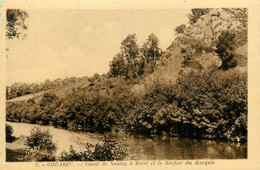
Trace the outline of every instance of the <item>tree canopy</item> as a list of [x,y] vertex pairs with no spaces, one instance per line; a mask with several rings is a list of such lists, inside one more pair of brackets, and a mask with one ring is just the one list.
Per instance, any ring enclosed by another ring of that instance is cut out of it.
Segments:
[[27,12],[23,10],[17,9],[7,9],[6,14],[6,18],[7,22],[6,27],[6,37],[9,39],[19,38],[18,39],[21,37],[24,38],[26,37],[26,34],[23,33],[23,30],[27,30],[28,26],[25,23],[26,18],[30,17],[29,16]]

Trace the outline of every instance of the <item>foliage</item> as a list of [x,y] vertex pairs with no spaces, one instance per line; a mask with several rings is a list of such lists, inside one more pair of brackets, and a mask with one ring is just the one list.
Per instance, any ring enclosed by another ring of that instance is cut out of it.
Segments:
[[136,41],[137,41],[135,34],[130,34],[122,41],[120,49],[121,49],[121,54],[123,58],[127,61],[126,70],[126,78],[136,78],[137,76],[138,69],[138,65],[137,64],[140,56],[139,55],[139,48]]
[[186,25],[185,24],[181,24],[181,25],[177,27],[173,30],[177,31],[175,32],[179,34],[184,33],[185,29],[186,29]]
[[28,99],[27,103],[35,104],[35,100],[31,98],[29,99]]
[[197,21],[201,16],[206,14],[209,13],[210,9],[209,8],[201,9],[203,8],[199,9],[201,8],[196,8],[191,10],[192,12],[193,13],[188,15],[189,19],[189,23],[191,24],[195,24]]
[[6,125],[6,136],[12,136],[13,132],[13,130],[12,126],[11,126],[7,124]]
[[[247,137],[247,73],[236,68],[236,60],[239,60],[234,51],[245,39],[245,29],[240,26],[247,24],[246,11],[233,9],[230,11],[226,9],[194,9],[190,17],[192,23],[186,27],[180,25],[176,39],[164,54],[158,46],[160,40],[152,33],[140,49],[137,44],[135,34],[128,35],[121,43],[121,51],[111,60],[109,73],[102,75],[96,74],[88,79],[83,88],[73,88],[72,93],[59,97],[51,93],[45,94],[40,101],[16,102],[8,102],[6,119],[10,121],[57,125],[75,131],[96,131],[103,132],[117,129],[150,135],[156,134],[161,135],[206,139],[218,139],[236,141],[246,141]],[[219,65],[206,68],[202,66],[203,61],[209,63],[210,58],[216,57],[219,62],[218,55],[222,61],[222,69],[216,69]],[[92,154],[93,150],[82,153],[76,153],[73,149],[66,155],[73,155],[71,159],[82,157],[88,158],[88,152]],[[175,70],[169,76],[169,82],[159,77],[166,72],[164,69]],[[53,81],[45,81],[43,86],[47,89],[62,86],[52,86]],[[135,92],[136,87],[143,87],[143,93]],[[238,19],[234,18],[232,13],[242,13]],[[69,84],[75,83],[78,79],[72,79]],[[157,72],[158,78],[152,78]],[[24,87],[21,94],[27,91]],[[100,150],[105,150],[99,144]],[[227,19],[223,19],[225,15],[228,15]],[[15,92],[20,92],[18,87]]]
[[119,76],[123,76],[126,75],[126,71],[127,67],[126,63],[122,55],[118,54],[113,58],[113,59],[110,64],[110,70],[111,74],[115,77]]
[[59,98],[54,94],[49,93],[45,93],[43,96],[42,100],[41,98],[40,106],[43,107],[44,107],[51,104]]
[[77,152],[73,149],[72,145],[69,152],[62,152],[60,158],[58,158],[62,161],[103,161],[124,160],[129,158],[130,154],[128,153],[128,149],[126,145],[119,143],[118,143],[110,138],[105,137],[102,144],[98,143],[94,145],[87,143],[86,146],[86,150],[82,152]]
[[[228,43],[234,48],[229,52],[228,56],[218,55],[224,58],[229,58],[223,62],[222,69],[227,69],[235,67],[237,65],[239,56],[231,54],[238,48],[246,43],[247,43],[247,9],[241,8],[223,8],[219,9],[211,8],[212,9],[207,8],[205,9],[192,9],[192,13],[193,14],[189,15],[190,23],[185,29],[181,29],[180,30],[181,26],[179,27],[181,34],[177,34],[176,38],[173,42],[169,47],[169,50],[178,51],[180,48],[185,64],[182,66],[185,68],[197,68],[197,70],[206,69],[201,67],[201,63],[209,62],[207,57],[202,57],[212,55],[212,61],[218,59],[215,59],[215,53],[218,53],[218,46]],[[219,37],[224,37],[223,34],[225,32],[229,32],[233,34],[235,38],[226,39],[224,43]]]
[[30,133],[30,136],[27,136],[26,141],[26,145],[30,147],[32,149],[37,149],[39,151],[45,151],[51,153],[55,152],[56,148],[56,146],[53,142],[52,140],[52,136],[49,131],[50,130],[44,131],[43,132],[40,128],[36,127],[32,129]]
[[[41,101],[35,104],[25,103],[8,103],[7,110],[7,120],[27,121],[36,123],[45,122],[61,126],[65,128],[77,131],[79,130],[100,131],[98,132],[110,131],[115,128],[119,128],[148,135],[155,134],[166,134],[170,136],[211,139],[218,139],[238,141],[246,141],[247,135],[247,77],[246,73],[241,73],[236,69],[232,69],[225,71],[209,70],[201,72],[192,71],[182,74],[177,81],[177,83],[155,82],[150,86],[146,87],[145,95],[137,96],[130,91],[134,84],[129,84],[123,79],[119,77],[115,78],[106,78],[85,90],[79,89],[74,91],[74,95],[69,95],[65,98],[52,100],[47,104],[40,106]],[[42,101],[48,101],[43,98]]]
[[218,38],[218,43],[216,47],[217,48],[216,52],[219,56],[221,58],[222,62],[221,68],[225,70],[235,67],[237,65],[237,61],[235,59],[235,54],[234,50],[235,42],[235,34],[228,31],[223,31]]
[[6,123],[5,129],[6,127],[6,142],[13,142],[15,138],[15,137],[12,136],[13,132],[13,130],[12,126],[11,126],[7,124]]
[[241,74],[235,70],[231,70],[226,72],[220,71],[210,71],[201,73],[192,71],[179,78],[176,85],[171,85],[161,84],[155,85],[152,89],[141,101],[138,108],[133,115],[130,115],[128,125],[131,130],[145,134],[163,134],[167,133],[170,136],[211,139],[219,139],[237,141],[246,141],[247,135],[247,80],[247,74]]
[[56,157],[52,155],[44,155],[38,160],[36,161],[44,162],[48,161],[48,162],[52,161],[56,161]]
[[[6,35],[8,39],[19,38],[21,37],[22,31],[20,30],[25,30],[27,29],[27,25],[25,23],[26,18],[30,17],[29,16],[27,12],[23,10],[17,9],[7,9],[6,14],[7,23],[6,26],[7,32],[6,30]],[[25,34],[24,33],[23,38],[27,35]]]
[[59,78],[52,81],[51,81],[47,79],[47,80],[43,82],[38,84],[34,83],[29,83],[31,84],[25,83],[15,83],[10,86],[7,86],[6,89],[6,99],[8,100],[16,97],[23,96],[29,94],[33,94],[39,92],[50,90],[52,90],[56,88],[59,88],[75,84],[75,83],[88,82],[89,80],[89,79],[86,75],[85,77],[81,77],[79,78],[73,77],[61,79]]
[[[141,56],[143,60],[144,64],[143,67],[144,71],[139,71],[140,73],[138,74],[145,72],[146,74],[150,74],[155,71],[154,70],[156,65],[156,61],[159,61],[161,58],[162,54],[162,50],[158,47],[159,41],[155,34],[150,34],[148,37],[147,41],[145,42],[140,50],[141,52]],[[138,69],[142,69],[141,67]]]
[[147,40],[139,50],[139,48],[136,42],[137,41],[135,35],[136,34],[130,34],[122,41],[120,49],[121,49],[121,53],[117,54],[110,63],[110,72],[113,77],[122,76],[126,78],[127,79],[134,79],[139,77],[144,74],[149,75],[147,74],[151,74],[154,70],[156,65],[156,61],[159,61],[162,55],[162,50],[158,47],[159,41],[155,34],[151,34],[149,35]]
[[236,141],[246,141],[247,135],[247,84],[247,77],[246,72],[242,74],[235,70],[231,70],[226,72],[220,71],[206,72],[200,73],[192,72],[182,77],[179,81],[174,91],[176,92],[175,100],[179,102],[177,105],[185,115],[180,115],[183,122],[184,119],[189,133],[187,136],[193,136],[202,138],[215,139],[215,138],[222,139],[226,139]]
[[6,149],[6,162],[33,162],[38,161],[36,162],[45,161],[56,161],[56,157],[46,153],[39,151],[41,152],[36,152],[28,153],[28,150],[21,148],[17,149]]

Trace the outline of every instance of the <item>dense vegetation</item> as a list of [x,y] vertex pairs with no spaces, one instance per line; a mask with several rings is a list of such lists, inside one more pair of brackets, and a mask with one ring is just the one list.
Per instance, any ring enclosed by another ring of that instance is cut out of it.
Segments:
[[[87,86],[74,88],[73,93],[63,97],[50,93],[45,93],[37,103],[32,99],[25,101],[7,103],[7,112],[6,119],[10,121],[34,123],[59,126],[76,131],[97,131],[101,132],[115,130],[122,130],[149,135],[166,135],[176,137],[181,137],[228,140],[240,142],[246,142],[247,138],[247,68],[246,57],[238,53],[237,49],[245,45],[247,41],[247,9],[192,9],[189,25],[181,25],[176,28],[176,38],[165,52],[158,47],[159,39],[152,33],[140,49],[137,43],[135,34],[128,35],[121,43],[120,52],[113,59],[110,64],[110,69],[108,73],[102,76],[97,74],[90,78]],[[68,152],[63,160],[71,157]],[[81,153],[80,157],[89,157]]]
[[27,35],[22,32],[27,29],[28,26],[25,23],[26,18],[30,17],[29,16],[27,12],[23,10],[17,9],[7,9],[6,12],[6,22],[7,20],[6,27],[6,38],[11,39],[18,38],[19,40],[19,37],[25,38],[26,36]]
[[112,139],[107,137],[106,136],[101,144],[97,143],[98,144],[94,145],[87,143],[86,146],[86,150],[84,151],[78,152],[74,150],[72,146],[71,147],[69,152],[62,152],[59,158],[57,158],[61,161],[102,161],[125,160],[130,158],[131,156],[126,145],[119,143]]
[[26,137],[26,142],[25,144],[30,147],[29,148],[38,150],[39,151],[45,151],[49,153],[51,153],[55,151],[56,150],[56,146],[53,142],[52,140],[52,136],[49,131],[41,131],[41,129],[39,128],[35,128],[31,130],[30,134],[31,135]]
[[[117,142],[110,137],[105,136],[102,142],[93,145],[89,143],[86,143],[86,151],[77,152],[71,145],[69,152],[64,151],[60,153],[55,155],[57,147],[53,141],[52,136],[48,130],[44,131],[39,128],[34,127],[31,131],[29,136],[26,136],[25,140],[18,138],[23,138],[23,135],[15,139],[16,140],[20,140],[20,144],[22,141],[29,149],[7,149],[7,156],[6,161],[10,162],[15,161],[33,161],[31,160],[38,161],[103,161],[122,160],[131,159],[132,157],[128,150],[128,146],[121,142]],[[12,126],[6,124],[6,139],[10,139],[10,137],[14,138],[12,136],[13,130]],[[11,143],[14,141],[7,140],[7,142]]]
[[13,129],[10,125],[6,124],[5,128],[6,132],[6,142],[12,142],[16,139],[15,138],[13,135]]
[[48,80],[46,80],[43,82],[39,84],[33,83],[15,83],[10,86],[7,86],[6,89],[6,99],[8,100],[17,97],[29,94],[32,94],[43,91],[52,90],[56,88],[66,87],[67,86],[72,85],[79,82],[88,82],[88,77],[77,78],[75,77],[69,77],[71,78],[66,78],[62,79],[60,78],[52,81]]

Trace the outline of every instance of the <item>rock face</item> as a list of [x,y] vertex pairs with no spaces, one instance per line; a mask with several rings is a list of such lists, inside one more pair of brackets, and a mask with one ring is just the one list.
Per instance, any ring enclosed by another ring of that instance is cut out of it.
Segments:
[[221,32],[227,30],[237,32],[237,31],[242,32],[246,32],[247,29],[240,20],[239,20],[234,12],[235,10],[231,10],[231,11],[224,9],[211,9],[208,14],[204,15],[203,15],[199,18],[195,24],[187,28],[184,33],[182,38],[185,39],[187,43],[191,42],[194,47],[198,47],[206,49],[208,48],[211,49],[215,46],[219,36]]
[[154,72],[143,79],[140,84],[136,84],[132,90],[134,92],[141,95],[144,94],[146,89],[149,89],[149,86],[152,86],[155,82],[159,82],[163,83],[167,82],[170,83],[174,83],[177,79],[179,74],[182,69],[183,58],[180,51],[181,51],[180,48],[178,50],[174,49],[174,50],[167,50],[162,60],[159,63],[158,61],[156,69]]
[[143,80],[141,84],[137,85],[133,88],[134,92],[141,93],[145,91],[145,87],[150,85],[154,82],[167,82],[174,83],[180,74],[188,73],[191,70],[203,71],[212,68],[218,68],[222,63],[221,58],[215,53],[217,42],[218,44],[218,38],[222,31],[228,30],[236,34],[236,48],[235,53],[237,53],[238,66],[236,67],[241,67],[240,70],[247,70],[242,67],[247,67],[247,9],[223,9],[210,9],[209,12],[202,16],[194,23],[187,26],[182,32],[177,34],[175,39],[164,54],[161,61],[157,62],[157,66],[155,72],[148,76]]

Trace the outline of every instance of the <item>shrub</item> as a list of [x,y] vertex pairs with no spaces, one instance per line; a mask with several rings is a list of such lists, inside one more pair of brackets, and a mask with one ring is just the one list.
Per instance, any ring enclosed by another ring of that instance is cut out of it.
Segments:
[[69,152],[62,152],[60,157],[60,161],[105,161],[120,160],[124,160],[130,158],[130,154],[128,153],[128,149],[126,145],[115,141],[110,138],[105,137],[102,144],[98,143],[94,145],[87,143],[86,146],[86,150],[82,152],[77,152],[73,149],[72,145]]
[[146,90],[146,95],[139,100],[131,110],[132,114],[131,113],[127,119],[127,123],[130,130],[136,132],[149,135],[154,133],[157,134],[165,134],[165,132],[170,136],[210,139],[219,139],[243,142],[247,139],[247,73],[241,73],[235,69],[229,69],[231,70],[223,71],[209,70],[201,72],[192,71],[181,75],[175,84],[167,84],[162,85],[159,83],[154,85]]
[[12,136],[13,132],[13,130],[12,126],[11,126],[7,124],[6,125],[6,142],[11,142],[16,138]]
[[228,139],[234,141],[245,141],[247,137],[247,77],[246,73],[240,73],[234,69],[232,70],[224,71],[206,72],[200,73],[192,72],[179,79],[178,84],[175,88],[176,95],[175,99],[178,103],[178,107],[182,109],[185,114],[181,116],[182,120],[186,120],[190,127],[192,133],[198,137],[212,139],[218,138],[219,139]]
[[52,155],[43,155],[45,156],[41,156],[43,157],[38,160],[44,162],[48,161],[48,162],[52,161],[56,161],[56,157]]
[[179,34],[181,33],[185,33],[184,32],[186,28],[186,25],[184,24],[180,24],[182,25],[178,26],[173,30],[177,31],[175,32]]
[[222,61],[222,63],[221,68],[224,70],[228,70],[226,69],[232,68],[238,65],[236,60],[237,56],[236,57],[234,49],[235,47],[235,38],[236,40],[235,34],[228,31],[222,31],[219,37],[218,38],[218,43],[216,47],[217,48],[216,52],[219,56]]
[[26,137],[26,145],[30,147],[32,149],[36,149],[42,151],[47,151],[45,152],[53,153],[56,149],[56,145],[54,144],[52,140],[52,136],[49,131],[50,130],[44,131],[43,131],[39,128],[38,127],[34,127],[31,131],[29,136]]
[[33,98],[29,98],[31,99],[28,99],[27,103],[35,104],[35,100]]

